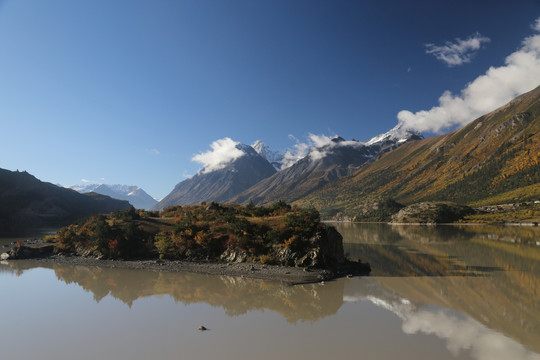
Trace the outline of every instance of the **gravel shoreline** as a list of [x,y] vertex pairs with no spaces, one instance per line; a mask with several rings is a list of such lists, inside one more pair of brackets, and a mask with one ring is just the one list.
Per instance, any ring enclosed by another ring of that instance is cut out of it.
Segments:
[[42,263],[47,263],[80,266],[111,268],[134,269],[153,271],[182,272],[187,272],[242,277],[283,282],[290,285],[313,283],[334,278],[334,274],[332,271],[320,269],[313,269],[246,263],[221,263],[193,261],[161,260],[106,260],[76,256],[56,255],[50,255],[52,256],[29,259],[14,260],[10,259],[6,261],[13,262],[20,261]]
[[[28,257],[19,259],[10,258],[6,261],[13,262],[20,261],[40,263],[109,268],[133,269],[153,271],[184,272],[241,277],[282,282],[289,285],[315,283],[329,280],[339,277],[355,275],[369,275],[369,269],[366,273],[366,264],[350,263],[346,266],[339,269],[328,269],[293,267],[278,265],[271,265],[256,263],[199,261],[181,260],[141,259],[127,260],[110,260],[91,257],[86,257],[63,253],[56,254],[52,252],[52,245],[45,243],[42,238],[35,238],[22,241],[23,246],[35,249],[42,249],[49,248],[45,252]],[[0,253],[6,252],[10,249],[15,248],[16,243],[4,245]]]

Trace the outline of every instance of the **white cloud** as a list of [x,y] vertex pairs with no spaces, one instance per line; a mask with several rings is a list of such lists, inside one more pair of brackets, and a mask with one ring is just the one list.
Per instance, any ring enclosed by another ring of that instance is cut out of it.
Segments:
[[437,59],[442,61],[450,67],[464,64],[470,62],[476,51],[480,49],[483,43],[489,43],[490,39],[477,33],[464,40],[456,38],[454,43],[447,41],[444,45],[426,44],[426,53],[434,55]]
[[397,315],[402,321],[402,331],[406,334],[415,334],[422,333],[436,336],[445,341],[447,349],[456,358],[463,354],[465,357],[480,360],[504,360],[508,359],[523,360],[538,360],[540,356],[528,350],[524,346],[512,339],[492,330],[473,319],[449,309],[434,307],[421,307],[404,298],[397,300],[393,298],[381,298],[369,296],[352,296],[344,297],[344,301],[355,301],[368,300],[377,306],[388,310]]
[[332,143],[332,137],[331,137],[324,135],[317,135],[309,133],[309,138],[311,142],[315,147],[319,148],[328,145]]
[[[281,170],[285,169],[289,167],[306,156],[308,152],[310,147],[308,144],[299,142],[296,138],[292,137],[298,142],[293,146],[293,148],[286,151],[283,157],[282,161],[282,165]],[[289,135],[290,139],[292,135]]]
[[540,31],[540,18],[539,17],[531,27],[535,30],[538,31]]
[[529,360],[538,359],[537,355],[526,349],[520,344],[512,339],[489,329],[471,318],[458,317],[451,312],[440,309],[441,310],[419,310],[398,314],[403,320],[402,330],[407,334],[413,334],[421,332],[427,334],[432,334],[446,341],[447,348],[453,355],[457,357],[463,352],[469,352],[472,357],[479,360],[495,360],[512,359]]
[[295,137],[289,133],[289,138],[297,143],[291,149],[287,150],[283,158],[281,170],[285,169],[291,166],[298,161],[305,157],[309,155],[312,160],[317,160],[325,156],[327,154],[316,149],[323,147],[332,143],[332,138],[328,136],[324,135],[316,135],[310,133],[307,142],[301,142]]
[[159,150],[154,148],[155,149],[151,149],[150,152],[155,155],[160,155],[160,151]]
[[106,179],[103,177],[99,179],[101,180],[100,181],[96,180],[94,180],[83,178],[81,180],[82,183],[87,184],[103,184]]
[[312,145],[310,150],[309,155],[312,161],[319,160],[323,158],[329,153],[330,153],[332,148],[334,148],[337,143],[333,142],[331,137],[325,135],[321,135],[309,134],[309,140]]
[[[531,90],[540,85],[540,35],[535,35],[526,38],[522,43],[522,47],[507,57],[504,66],[489,68],[485,74],[480,76],[466,86],[459,95],[454,95],[449,91],[444,92],[439,99],[439,105],[428,110],[422,110],[415,113],[405,110],[399,112],[397,116],[399,122],[404,128],[421,132],[428,131],[437,133],[456,125],[462,126],[483,115],[505,104],[517,96]],[[540,19],[537,19],[535,27],[540,27]]]
[[214,141],[210,146],[212,150],[192,156],[192,161],[201,163],[204,167],[201,173],[207,173],[224,168],[228,164],[244,155],[245,153],[236,147],[241,143],[235,141],[227,137],[225,138]]

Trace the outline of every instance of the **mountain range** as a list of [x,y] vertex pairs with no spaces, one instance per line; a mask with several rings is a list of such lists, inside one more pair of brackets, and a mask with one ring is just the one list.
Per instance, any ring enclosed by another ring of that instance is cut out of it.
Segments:
[[81,185],[73,185],[66,187],[81,193],[87,193],[92,192],[103,195],[110,196],[111,198],[128,201],[131,205],[138,209],[142,209],[149,210],[159,202],[144,191],[144,190],[136,186],[113,184],[115,185],[99,184],[83,184]]
[[[364,142],[345,139],[339,136],[318,141],[305,156],[291,165],[281,153],[271,150],[260,140],[251,145],[237,144],[240,155],[216,168],[204,168],[195,175],[178,183],[172,191],[158,203],[141,189],[135,186],[97,184],[71,187],[84,194],[40,181],[26,172],[16,172],[0,169],[0,232],[31,226],[55,226],[92,214],[129,208],[130,203],[139,208],[160,210],[172,205],[189,205],[210,202],[250,203],[264,205],[282,200],[301,206],[314,206],[328,219],[338,213],[351,218],[368,203],[388,198],[405,205],[425,201],[451,201],[471,205],[487,205],[540,199],[540,86],[503,106],[471,122],[461,129],[442,135],[426,138],[399,125],[387,132]],[[113,200],[112,197],[130,201]]]
[[340,211],[353,212],[360,204],[378,199],[391,198],[405,204],[429,200],[449,200],[466,204],[480,204],[495,201],[540,198],[540,170],[539,166],[540,140],[538,133],[540,127],[539,110],[540,87],[518,97],[504,106],[471,122],[463,128],[443,135],[427,138],[403,128],[401,123],[386,133],[374,137],[368,141],[346,140],[338,135],[320,146],[311,148],[305,157],[288,167],[282,166],[283,155],[270,150],[264,143],[257,141],[253,146],[239,145],[246,153],[217,171],[201,170],[198,174],[180,183],[156,208],[160,209],[172,205],[196,204],[205,201],[267,204],[281,200],[304,206],[314,206],[328,216]]
[[0,168],[0,232],[19,232],[42,227],[56,227],[70,223],[82,217],[100,213],[107,213],[113,211],[129,209],[131,205],[126,201],[117,200],[106,196],[94,193],[81,194],[73,190],[61,187],[39,180],[27,172],[11,171]]
[[354,140],[347,141],[339,136],[332,138],[330,142],[319,147],[314,147],[308,152],[307,156],[290,166],[261,181],[245,191],[230,199],[233,202],[243,203],[251,201],[255,204],[266,204],[280,200],[292,202],[304,197],[325,185],[341,178],[352,174],[364,164],[375,159],[382,154],[409,141],[420,139],[420,135],[397,127],[386,133],[378,136],[365,143]]
[[173,191],[154,207],[159,210],[172,205],[191,205],[206,201],[246,203],[251,201],[255,204],[266,204],[280,200],[291,202],[303,197],[327,183],[351,174],[366,162],[409,141],[422,138],[417,134],[397,127],[367,142],[352,140],[348,141],[338,136],[317,147],[313,147],[306,156],[285,169],[282,162],[283,156],[278,152],[270,150],[262,141],[257,141],[253,146],[242,144],[236,146],[245,154],[235,159],[219,170],[209,171],[203,169],[194,176],[177,184]]

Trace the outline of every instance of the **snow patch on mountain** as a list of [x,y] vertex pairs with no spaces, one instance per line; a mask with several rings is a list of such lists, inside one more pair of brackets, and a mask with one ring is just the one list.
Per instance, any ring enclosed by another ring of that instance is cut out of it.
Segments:
[[81,193],[94,192],[103,195],[109,196],[116,199],[129,201],[135,208],[150,210],[158,201],[146,193],[144,190],[137,186],[116,184],[111,185],[107,184],[87,184],[80,184],[68,186],[66,187]]
[[330,154],[336,149],[341,148],[348,147],[359,150],[364,149],[363,157],[371,157],[394,148],[410,140],[414,140],[424,138],[419,134],[404,128],[401,123],[387,132],[376,136],[366,142],[355,140],[346,140],[340,136],[332,136],[309,134],[307,143],[303,143],[297,142],[293,150],[290,150],[285,154],[282,169],[288,168],[307,156],[313,161],[320,160]]
[[270,147],[260,140],[256,140],[251,146],[255,151],[269,162],[275,169],[279,171],[282,167],[284,156],[285,155],[278,151],[271,150]]
[[392,142],[401,144],[415,137],[422,138],[420,134],[407,129],[400,123],[393,128],[387,132],[376,136],[369,140],[366,144],[367,146],[371,146],[376,144],[380,144],[386,142]]
[[[80,193],[85,193],[94,191],[97,188],[102,184],[88,184],[84,183],[86,184],[80,184],[67,186],[65,187],[76,191]],[[57,186],[61,186],[63,185],[59,185]]]

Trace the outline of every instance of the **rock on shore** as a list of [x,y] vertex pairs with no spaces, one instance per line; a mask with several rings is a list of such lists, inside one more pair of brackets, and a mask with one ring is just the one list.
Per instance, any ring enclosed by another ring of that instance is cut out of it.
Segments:
[[467,215],[473,214],[475,210],[470,207],[449,202],[422,202],[420,203],[410,205],[402,209],[396,214],[392,216],[391,223],[409,223],[432,224],[451,223],[461,219]]

